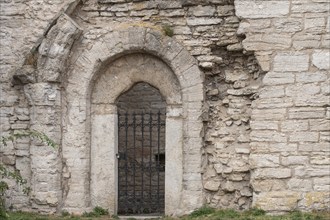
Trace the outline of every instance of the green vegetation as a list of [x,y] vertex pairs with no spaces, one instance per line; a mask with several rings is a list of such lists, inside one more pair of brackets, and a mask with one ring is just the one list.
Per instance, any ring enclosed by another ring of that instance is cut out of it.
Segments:
[[189,217],[194,218],[202,216],[204,216],[215,213],[215,209],[207,206],[205,206],[201,207],[202,208],[196,210],[189,215]]
[[232,220],[230,219],[239,220],[330,220],[330,212],[320,212],[304,213],[299,211],[295,211],[285,215],[280,215],[276,216],[266,215],[265,211],[261,209],[255,208],[242,212],[237,211],[232,209],[219,210],[215,210],[209,207],[202,207],[189,215],[179,219],[186,220]]
[[173,28],[170,26],[166,24],[167,25],[163,25],[162,28],[163,31],[166,36],[172,37],[174,34]]
[[[8,189],[8,185],[6,181],[2,179],[11,179],[15,180],[16,184],[17,184],[23,187],[23,193],[28,195],[31,189],[27,186],[27,182],[28,181],[23,178],[18,170],[12,171],[10,171],[1,161],[0,164],[0,175],[1,179],[0,184],[0,219],[6,219],[8,218],[8,214],[6,213],[5,206],[5,194]],[[7,136],[1,136],[0,139],[0,146],[2,146],[6,147],[8,142],[14,142],[15,140],[27,137],[36,140],[40,141],[46,144],[51,147],[55,148],[57,146],[55,142],[49,138],[46,134],[33,130],[25,130],[27,131],[20,132],[16,132]]]
[[[248,210],[243,212],[239,212],[231,209],[223,210],[216,210],[209,207],[205,206],[188,215],[180,218],[165,217],[160,219],[167,220],[330,220],[330,212],[315,212],[305,213],[298,211],[294,211],[290,213],[285,215],[275,216],[266,215],[265,211],[256,208]],[[29,213],[19,212],[13,212],[9,213],[9,220],[58,220],[62,219],[73,220],[93,220],[118,219],[118,216],[109,216],[107,210],[103,209],[99,207],[95,207],[92,212],[85,214],[82,216],[73,216],[67,213],[61,216],[49,215],[41,215]],[[128,218],[132,220],[135,218]]]
[[96,206],[93,210],[93,211],[88,213],[86,212],[81,216],[84,217],[98,217],[102,216],[109,215],[109,214],[108,210],[103,209],[102,207]]

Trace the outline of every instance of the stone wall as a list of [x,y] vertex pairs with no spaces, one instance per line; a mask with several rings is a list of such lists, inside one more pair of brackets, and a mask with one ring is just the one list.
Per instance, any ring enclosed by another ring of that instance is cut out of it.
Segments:
[[[328,209],[329,191],[329,138],[330,134],[329,113],[329,4],[328,0],[273,0],[269,1],[253,0],[191,0],[169,1],[161,0],[139,1],[125,0],[51,1],[32,0],[28,2],[1,1],[1,41],[0,79],[1,85],[0,108],[1,136],[29,128],[42,129],[58,142],[66,143],[61,136],[70,126],[60,128],[61,112],[67,113],[66,106],[59,107],[66,97],[61,97],[62,88],[71,83],[78,83],[69,80],[67,65],[71,68],[83,59],[89,64],[88,56],[78,60],[81,51],[90,50],[108,34],[130,27],[149,28],[170,36],[194,56],[205,76],[204,83],[205,98],[204,103],[204,112],[199,118],[204,121],[203,145],[191,142],[202,161],[197,167],[201,167],[201,176],[185,176],[186,180],[202,179],[204,191],[203,196],[205,203],[218,208],[246,209],[254,205],[275,213],[296,209],[306,210]],[[36,145],[28,140],[21,140],[1,151],[1,160],[13,169],[19,169],[31,184],[33,191],[30,197],[24,196],[12,182],[7,202],[15,208],[51,212],[60,211],[67,196],[69,182],[81,184],[67,169],[67,163],[75,163],[74,157],[70,160],[62,159],[62,153],[54,152],[46,148],[39,152]],[[39,163],[37,159],[49,155],[46,164]],[[44,187],[50,180],[54,183],[50,188]],[[82,156],[81,164],[88,163],[88,159]],[[84,121],[84,116],[80,115],[75,120]],[[185,166],[196,166],[192,163],[185,162]],[[84,185],[84,193],[88,193],[88,187]],[[191,97],[196,95],[192,89]]]
[[263,87],[259,93],[259,99],[253,102],[250,140],[251,152],[250,156],[251,182],[254,191],[253,200],[253,205],[258,206],[268,211],[282,212],[294,209],[309,210],[316,210],[329,209],[329,192],[330,186],[329,179],[329,157],[330,153],[329,134],[330,127],[329,114],[329,77],[330,60],[329,56],[330,38],[329,1],[325,0],[316,1],[310,0],[275,1],[252,1],[243,0],[235,2],[236,14],[242,20],[238,32],[247,35],[242,46],[248,51],[254,51],[257,58],[263,70],[268,72],[263,79]]

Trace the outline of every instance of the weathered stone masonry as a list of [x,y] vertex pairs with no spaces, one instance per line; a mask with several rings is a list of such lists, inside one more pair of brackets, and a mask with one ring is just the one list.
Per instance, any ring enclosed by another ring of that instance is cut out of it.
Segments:
[[[52,1],[31,0],[18,2],[10,1],[1,2],[0,120],[1,136],[29,128],[44,131],[61,146],[55,150],[27,140],[20,140],[1,150],[1,162],[20,171],[32,187],[31,196],[25,196],[12,182],[7,201],[9,206],[19,209],[52,212],[64,210],[80,213],[97,205],[103,206],[116,213],[116,188],[106,190],[105,185],[115,184],[115,155],[116,133],[106,132],[102,127],[114,132],[116,121],[116,98],[141,80],[159,89],[167,104],[168,122],[166,148],[177,150],[166,156],[168,168],[176,171],[171,175],[165,173],[165,181],[171,179],[174,185],[168,186],[166,214],[181,215],[206,204],[219,208],[246,209],[255,205],[271,212],[283,212],[295,209],[306,210],[329,210],[330,190],[330,139],[330,106],[329,75],[330,21],[328,0],[190,0],[168,1],[157,0],[143,1],[122,0]],[[114,144],[112,149],[105,148],[102,144],[106,139]],[[166,35],[163,29],[172,29],[175,34],[171,37]],[[172,148],[181,142],[182,148]],[[109,170],[103,167],[109,163]]]

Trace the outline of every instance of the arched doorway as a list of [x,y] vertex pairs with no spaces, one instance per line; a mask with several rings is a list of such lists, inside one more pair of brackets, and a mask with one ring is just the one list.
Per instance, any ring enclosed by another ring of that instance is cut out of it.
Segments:
[[165,204],[165,120],[166,104],[165,100],[157,89],[147,83],[139,82],[132,87],[129,91],[119,96],[117,101],[118,119],[118,151],[117,155],[118,163],[118,209],[117,213],[120,215],[139,214],[164,214]]
[[178,43],[174,39],[167,37],[153,29],[134,27],[116,31],[106,34],[89,49],[77,45],[76,52],[72,57],[71,65],[69,69],[67,84],[64,89],[63,110],[63,131],[62,135],[63,167],[63,185],[67,187],[63,195],[63,208],[71,212],[82,212],[98,206],[108,209],[110,213],[117,214],[118,206],[118,160],[116,156],[118,152],[118,118],[116,101],[119,96],[130,89],[133,85],[139,82],[145,82],[159,89],[166,102],[165,149],[166,153],[165,186],[165,215],[181,215],[189,212],[201,206],[202,202],[201,162],[202,132],[203,124],[200,118],[204,96],[203,87],[203,77],[193,57]]
[[91,198],[92,206],[102,206],[117,214],[164,214],[171,204],[180,201],[175,197],[182,189],[182,131],[183,123],[181,114],[182,110],[180,86],[172,70],[161,60],[151,55],[140,53],[125,55],[113,61],[95,81],[91,96]]

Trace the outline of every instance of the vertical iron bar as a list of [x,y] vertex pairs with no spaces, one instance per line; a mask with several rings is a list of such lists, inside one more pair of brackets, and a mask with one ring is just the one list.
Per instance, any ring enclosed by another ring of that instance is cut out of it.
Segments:
[[[118,191],[118,196],[117,200],[119,209],[119,211],[121,207],[120,200],[120,195],[121,191],[120,186],[121,185],[120,182],[120,163],[119,159],[121,159],[117,156],[118,162],[118,179],[117,183]],[[117,119],[118,123],[118,143],[121,143],[120,142],[119,136],[120,132],[121,126],[120,116],[121,116],[119,112],[118,113],[118,121]],[[119,155],[120,155],[120,144],[119,144],[118,149],[117,155]]]
[[160,169],[160,114],[161,114],[159,109],[158,116],[157,125],[158,129],[157,133],[158,131],[157,137],[158,139],[157,146],[158,144],[157,149],[158,153],[157,164],[158,168],[157,166],[157,208],[160,209],[160,200],[159,196],[160,192],[160,185],[159,187],[160,181],[160,175],[159,177]]
[[136,140],[136,115],[134,111],[133,114],[133,204],[134,202],[133,209],[133,213],[135,213],[136,201],[135,182],[136,182],[135,179],[136,170],[135,165],[136,157],[135,153],[136,154],[135,150]]
[[150,171],[149,180],[149,198],[150,208],[150,212],[152,212],[152,196],[151,198],[152,190],[152,114],[150,110],[149,124],[150,128],[149,127],[150,142],[149,165],[149,173]]
[[125,161],[125,204],[126,214],[128,211],[128,200],[128,168],[127,154],[128,140],[128,112],[126,112],[125,115],[125,159],[124,157]]
[[143,213],[144,201],[144,188],[143,190],[144,182],[144,116],[142,112],[141,115],[141,121],[142,137],[142,160],[141,164],[142,168],[142,174],[141,179],[142,177],[141,184],[142,184],[141,189],[141,204],[142,202],[141,207],[141,213]]

